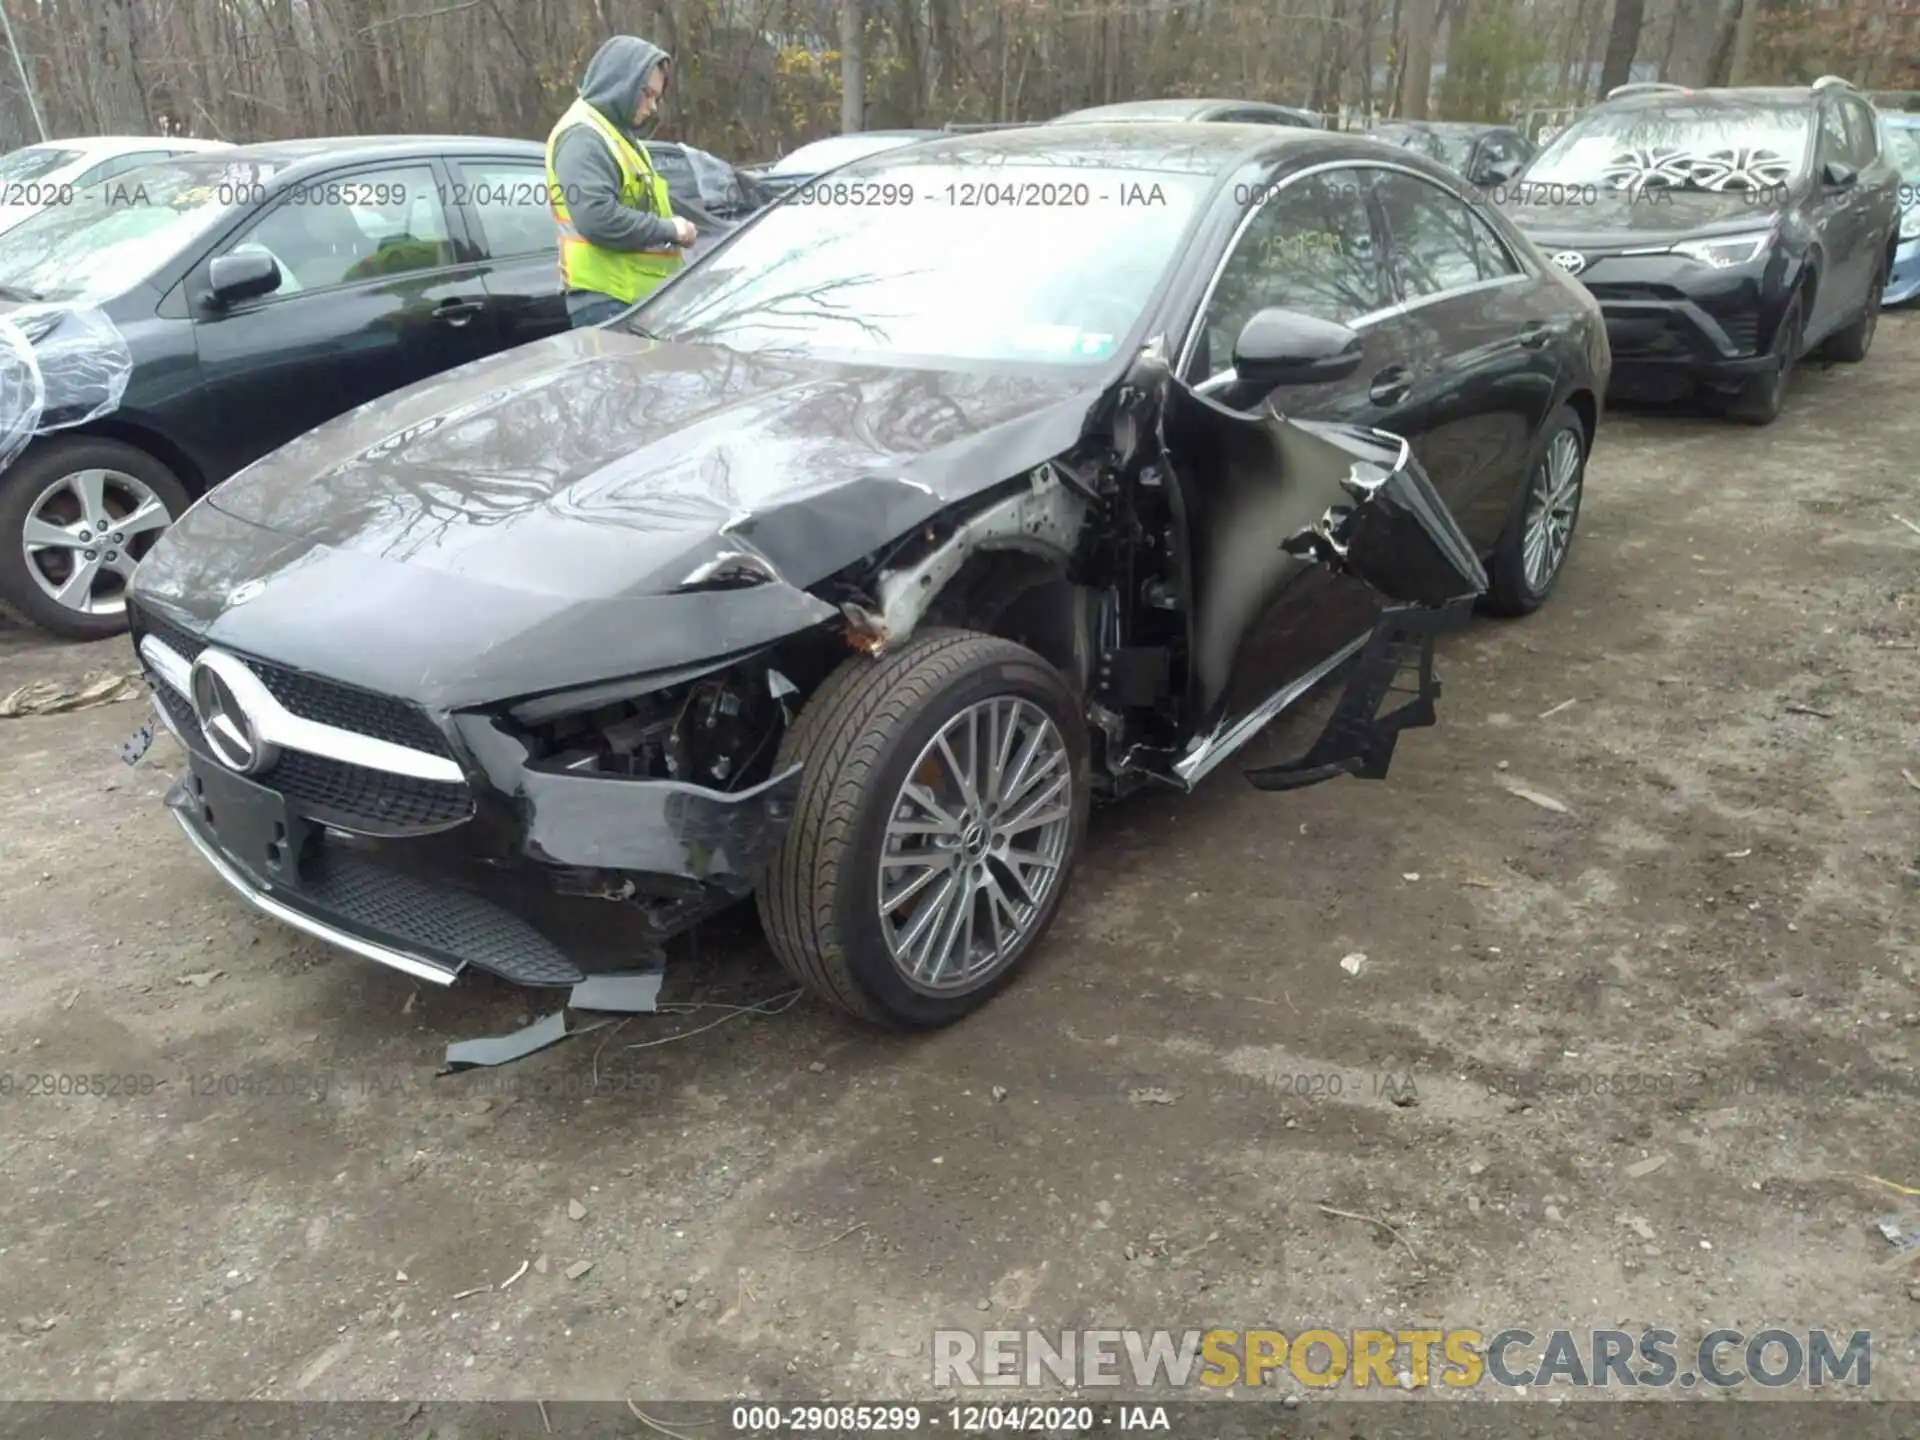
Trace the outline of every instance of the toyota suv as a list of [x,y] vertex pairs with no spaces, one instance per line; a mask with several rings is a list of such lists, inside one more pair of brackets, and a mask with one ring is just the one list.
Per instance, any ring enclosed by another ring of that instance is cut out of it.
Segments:
[[1603,306],[1614,361],[1613,390],[1619,397],[1672,399],[1704,390],[1738,420],[1765,425],[1780,415],[1795,362],[1818,348],[1834,361],[1857,362],[1868,352],[1897,242],[1900,176],[1880,144],[1879,117],[1864,95],[1836,76],[1803,87],[1692,90],[1665,84],[1623,85],[1557,135],[1508,190],[1503,207],[1555,263],[1584,282]]

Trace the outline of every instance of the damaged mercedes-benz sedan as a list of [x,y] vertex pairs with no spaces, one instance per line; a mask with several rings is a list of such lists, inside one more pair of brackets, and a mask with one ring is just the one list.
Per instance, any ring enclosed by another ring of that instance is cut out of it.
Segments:
[[1134,125],[1010,130],[909,146],[838,171],[826,195],[777,203],[626,317],[463,367],[340,417],[246,469],[179,520],[136,573],[131,624],[161,717],[190,753],[169,803],[186,835],[221,876],[267,913],[373,959],[442,983],[471,967],[534,986],[657,969],[660,943],[752,894],[780,962],[817,994],[867,1019],[919,1028],[957,1020],[1005,982],[1051,923],[1083,845],[1089,803],[1147,784],[1188,789],[1309,690],[1355,660],[1324,734],[1301,760],[1250,772],[1268,790],[1385,771],[1400,728],[1433,723],[1433,636],[1474,606],[1521,614],[1544,600],[1567,554],[1609,362],[1596,306],[1438,165],[1361,139],[1249,125]]

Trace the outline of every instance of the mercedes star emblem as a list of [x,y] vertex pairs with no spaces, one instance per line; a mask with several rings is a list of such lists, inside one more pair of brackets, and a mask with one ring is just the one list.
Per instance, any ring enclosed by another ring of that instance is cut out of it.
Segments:
[[1571,275],[1577,275],[1585,268],[1586,258],[1582,253],[1571,251],[1560,251],[1550,257],[1552,263]]
[[254,774],[269,768],[278,757],[277,748],[262,737],[242,696],[263,691],[259,681],[236,657],[214,650],[206,650],[194,661],[190,673],[191,702],[202,733],[214,756],[231,769],[242,774]]

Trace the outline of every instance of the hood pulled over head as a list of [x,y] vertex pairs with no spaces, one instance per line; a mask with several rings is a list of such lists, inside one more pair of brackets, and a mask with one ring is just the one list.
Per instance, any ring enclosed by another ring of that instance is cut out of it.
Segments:
[[578,89],[578,95],[623,129],[633,129],[636,110],[645,86],[653,71],[671,59],[667,52],[645,40],[631,35],[619,35],[608,39],[589,61]]

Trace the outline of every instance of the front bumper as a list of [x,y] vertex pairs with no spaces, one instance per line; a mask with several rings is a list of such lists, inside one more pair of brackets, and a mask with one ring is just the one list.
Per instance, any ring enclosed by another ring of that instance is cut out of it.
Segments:
[[[523,771],[512,794],[502,793],[478,765],[467,765],[460,785],[468,807],[452,822],[405,826],[341,820],[340,794],[351,789],[362,812],[383,781],[365,768],[286,747],[280,764],[249,778],[215,758],[180,687],[189,667],[179,653],[145,635],[141,643],[158,719],[187,751],[186,767],[164,802],[195,849],[230,887],[271,918],[369,960],[434,984],[450,984],[469,966],[523,986],[571,986],[591,977],[658,968],[660,943],[747,895],[790,821],[800,778],[797,768],[740,792],[721,792],[686,783]],[[313,762],[323,761],[355,775],[317,796],[306,782]],[[301,716],[316,728],[303,736],[309,742],[342,749],[335,727]],[[397,773],[386,776],[402,792],[419,781]]]
[[1779,314],[1765,300],[1779,291],[1771,257],[1717,271],[1672,255],[1626,255],[1595,256],[1579,278],[1599,304],[1604,318],[1613,365],[1609,388],[1611,394],[1630,396],[1680,392],[1699,382],[1726,387],[1767,370],[1775,363],[1769,349]]
[[1920,237],[1898,244],[1888,284],[1883,294],[1883,305],[1903,304],[1920,297]]

